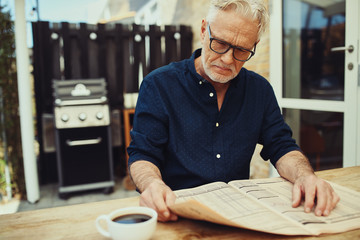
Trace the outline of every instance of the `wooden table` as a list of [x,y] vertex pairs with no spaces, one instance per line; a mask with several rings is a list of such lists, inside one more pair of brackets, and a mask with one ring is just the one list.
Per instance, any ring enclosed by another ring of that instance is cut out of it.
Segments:
[[[107,239],[98,233],[95,227],[95,221],[96,217],[102,214],[106,214],[116,209],[125,207],[138,205],[138,196],[132,198],[120,199],[53,208],[4,215],[0,215],[0,239],[88,239]],[[304,237],[300,236],[292,237],[275,235],[241,229],[218,225],[206,222],[183,219],[178,220],[180,221],[168,223],[158,223],[156,231],[152,239],[157,240],[170,240],[217,239],[314,239],[325,239],[329,240],[348,239],[360,239],[360,229],[339,234],[327,235],[322,235],[319,237]],[[356,167],[344,168],[323,171],[316,173],[321,177],[360,192],[360,166]]]

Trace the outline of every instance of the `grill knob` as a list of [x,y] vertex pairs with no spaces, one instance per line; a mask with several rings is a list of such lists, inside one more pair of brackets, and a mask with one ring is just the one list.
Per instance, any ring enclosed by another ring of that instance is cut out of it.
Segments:
[[81,121],[85,121],[87,117],[88,116],[84,113],[80,113],[79,116],[78,116]]
[[96,117],[98,120],[102,120],[104,117],[104,116],[103,112],[97,112]]
[[69,115],[65,114],[62,114],[61,116],[61,120],[64,122],[68,122],[69,120]]

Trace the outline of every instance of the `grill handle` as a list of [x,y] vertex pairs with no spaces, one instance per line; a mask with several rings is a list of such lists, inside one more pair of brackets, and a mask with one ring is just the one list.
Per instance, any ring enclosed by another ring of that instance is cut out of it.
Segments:
[[70,100],[66,100],[56,99],[55,101],[55,105],[58,106],[66,106],[83,105],[99,104],[103,104],[107,103],[107,99],[106,97],[102,97],[98,99],[84,99]]
[[66,140],[66,144],[69,146],[74,146],[91,145],[98,144],[103,140],[101,139],[103,138],[99,137],[95,139],[81,140],[76,140],[72,141],[70,140]]

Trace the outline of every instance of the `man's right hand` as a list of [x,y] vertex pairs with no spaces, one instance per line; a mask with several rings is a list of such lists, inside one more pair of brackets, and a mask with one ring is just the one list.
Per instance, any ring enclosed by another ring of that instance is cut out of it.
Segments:
[[179,218],[169,210],[169,206],[175,203],[176,197],[174,193],[163,181],[159,169],[153,164],[147,161],[141,160],[131,163],[130,170],[130,174],[134,182],[138,189],[141,193],[140,200],[140,205],[143,206],[149,207],[157,211],[158,215],[158,220],[163,222],[170,221],[175,221]]
[[158,215],[158,220],[162,222],[175,221],[179,218],[175,214],[170,211],[169,206],[175,203],[176,197],[173,191],[161,180],[155,180],[150,183],[146,189],[141,193],[140,202],[140,206],[144,206],[152,208],[157,211]]

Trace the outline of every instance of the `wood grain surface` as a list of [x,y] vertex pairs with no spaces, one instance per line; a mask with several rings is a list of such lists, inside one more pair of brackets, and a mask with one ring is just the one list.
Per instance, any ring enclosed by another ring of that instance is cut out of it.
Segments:
[[[100,215],[109,213],[119,208],[138,205],[139,201],[138,197],[97,202],[68,206],[16,213],[12,214],[0,215],[0,239],[84,239],[88,240],[93,239],[107,239],[98,233],[95,227],[95,219]],[[246,239],[318,239],[336,240],[341,239],[360,239],[360,229],[339,234],[327,235],[322,235],[318,237],[308,237],[298,236],[294,237],[275,235],[230,227],[199,221],[184,219],[178,220],[180,221],[167,223],[158,223],[156,232],[152,238],[154,240],[167,240],[220,239],[235,239],[239,240]],[[317,172],[318,176],[360,192],[360,166],[354,167],[335,169]]]

